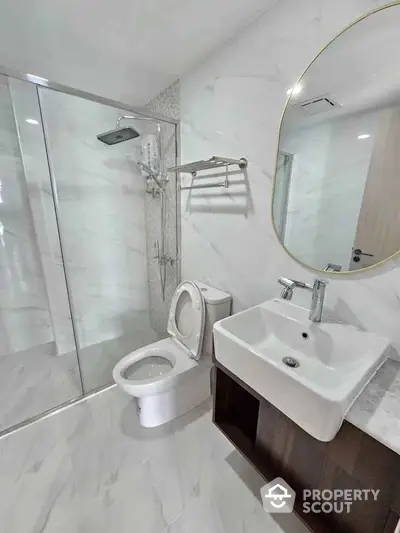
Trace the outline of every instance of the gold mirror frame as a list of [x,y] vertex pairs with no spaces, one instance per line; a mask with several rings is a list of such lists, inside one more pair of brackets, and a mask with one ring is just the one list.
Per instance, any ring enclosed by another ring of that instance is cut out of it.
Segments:
[[[392,255],[381,261],[369,266],[351,271],[349,270],[339,272],[317,269],[301,261],[291,253],[281,241],[275,223],[273,210],[276,185],[276,181],[278,166],[279,148],[281,140],[282,126],[286,111],[289,105],[291,96],[289,96],[284,107],[281,118],[279,127],[278,142],[275,161],[274,181],[273,185],[271,201],[271,213],[272,225],[277,239],[279,243],[288,255],[299,264],[308,270],[318,273],[323,273],[326,277],[335,276],[346,276],[365,272],[380,266],[397,257],[400,253],[400,249]],[[377,8],[364,15],[360,16],[347,26],[341,31],[323,47],[306,68],[301,75],[293,85],[300,83],[303,78],[316,61],[330,45],[336,41],[340,36],[360,22],[372,16],[377,13],[396,6],[400,6],[400,0],[397,0]]]

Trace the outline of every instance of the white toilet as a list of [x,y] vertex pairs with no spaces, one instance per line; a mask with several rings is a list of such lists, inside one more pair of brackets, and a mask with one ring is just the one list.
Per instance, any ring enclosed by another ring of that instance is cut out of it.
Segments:
[[177,288],[172,299],[167,327],[169,338],[153,343],[135,351],[121,359],[114,368],[113,374],[114,382],[130,395],[136,398],[140,424],[145,427],[154,427],[165,423],[181,415],[210,397],[210,371],[212,364],[213,336],[212,338],[213,323],[230,315],[231,307],[231,298],[229,294],[199,282],[184,281]]

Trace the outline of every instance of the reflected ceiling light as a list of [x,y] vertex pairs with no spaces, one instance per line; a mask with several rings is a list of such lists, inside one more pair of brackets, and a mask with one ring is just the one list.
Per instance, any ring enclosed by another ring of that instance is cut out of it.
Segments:
[[299,94],[302,90],[302,88],[301,84],[298,83],[294,85],[294,86],[287,90],[287,95],[290,96],[295,96]]
[[31,118],[29,118],[25,120],[27,123],[37,125],[40,123],[36,120]]
[[370,134],[360,134],[359,136],[358,134],[358,139],[361,139],[359,140],[370,138]]
[[41,84],[43,83],[47,83],[49,80],[45,78],[31,74],[26,74],[27,79],[32,82]]

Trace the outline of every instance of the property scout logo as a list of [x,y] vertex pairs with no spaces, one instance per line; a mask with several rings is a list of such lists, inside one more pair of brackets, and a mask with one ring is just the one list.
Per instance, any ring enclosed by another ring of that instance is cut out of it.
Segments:
[[[304,489],[302,492],[302,509],[303,513],[327,514],[332,513],[350,513],[352,505],[355,501],[377,501],[380,490],[368,489],[326,489],[322,490],[318,489]],[[296,497],[295,491],[281,478],[277,478],[272,481],[261,488],[261,494],[264,510],[270,513],[288,513],[292,512]]]

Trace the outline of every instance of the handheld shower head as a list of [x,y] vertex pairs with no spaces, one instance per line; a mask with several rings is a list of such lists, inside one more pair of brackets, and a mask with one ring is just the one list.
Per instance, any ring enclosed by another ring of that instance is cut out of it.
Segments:
[[108,145],[112,145],[132,139],[139,137],[139,133],[137,130],[130,126],[123,128],[118,128],[119,124],[116,129],[103,133],[97,135],[97,139],[103,142]]

